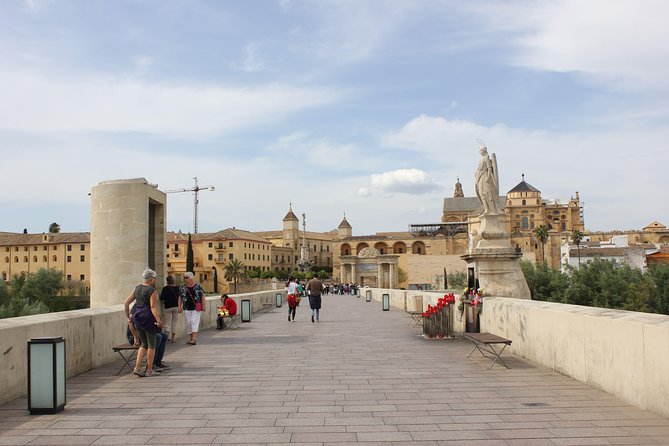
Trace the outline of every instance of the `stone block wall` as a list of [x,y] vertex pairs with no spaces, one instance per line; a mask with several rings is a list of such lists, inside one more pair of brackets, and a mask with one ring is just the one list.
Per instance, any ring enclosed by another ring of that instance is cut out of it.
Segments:
[[[112,351],[112,347],[126,343],[126,319],[122,304],[112,306],[6,319],[0,319],[0,405],[27,394],[27,343],[31,338],[63,336],[66,346],[66,377],[72,377],[107,363],[118,360],[119,356]],[[231,295],[238,305],[238,312],[241,311],[241,299],[249,299],[252,303],[252,312],[261,309],[265,303],[275,303],[275,293],[281,292],[285,302],[285,291],[266,291],[265,292]],[[220,305],[220,296],[207,296],[207,308],[201,320],[200,329],[215,327],[216,319],[216,307]],[[184,318],[180,316],[176,336],[181,337],[186,335]]]
[[532,362],[542,365],[607,392],[629,403],[669,418],[669,354],[669,316],[518,299],[486,297],[481,317],[481,329],[512,340],[512,344],[507,350]]

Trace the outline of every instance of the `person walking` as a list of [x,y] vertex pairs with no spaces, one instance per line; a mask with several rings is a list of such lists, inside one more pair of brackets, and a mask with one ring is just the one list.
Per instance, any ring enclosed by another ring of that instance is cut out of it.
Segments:
[[314,320],[319,321],[320,312],[321,306],[321,296],[323,289],[323,285],[320,279],[316,276],[307,283],[306,290],[308,294],[310,306],[312,314],[311,319],[312,323],[314,323]]
[[[141,377],[149,377],[153,376],[153,366],[155,358],[156,346],[156,333],[160,331],[163,325],[158,308],[158,299],[157,292],[155,288],[157,273],[148,268],[143,273],[143,283],[136,286],[134,290],[130,293],[124,302],[124,307],[128,322],[133,324],[140,341],[140,346],[137,354],[135,366],[133,373]],[[145,355],[147,360],[146,369],[142,370],[141,368]],[[130,304],[134,301],[136,302],[131,316],[130,309]]]
[[166,279],[167,285],[162,288],[159,298],[163,305],[163,319],[169,328],[170,336],[170,342],[175,343],[176,330],[178,319],[178,314],[181,313],[181,296],[179,286],[175,285],[175,279],[173,275],[168,275]]
[[190,338],[187,344],[192,345],[196,345],[197,341],[197,336],[202,312],[206,311],[204,292],[200,284],[194,280],[194,274],[191,272],[186,272],[184,275],[185,284],[181,287],[181,297],[182,307],[186,322],[186,328],[190,336]]
[[292,316],[292,321],[295,321],[296,310],[298,301],[297,300],[298,287],[294,277],[290,276],[285,288],[287,293],[288,311],[288,321],[291,321],[291,314]]

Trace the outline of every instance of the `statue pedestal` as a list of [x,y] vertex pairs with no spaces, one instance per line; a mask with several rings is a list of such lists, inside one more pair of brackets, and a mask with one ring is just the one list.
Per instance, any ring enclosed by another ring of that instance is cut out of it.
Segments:
[[463,260],[474,263],[480,286],[483,288],[485,295],[500,297],[508,297],[524,299],[531,299],[531,294],[523,273],[518,262],[520,255],[511,245],[509,235],[506,231],[499,215],[485,215],[480,218],[481,224],[476,247],[468,254],[461,256]]

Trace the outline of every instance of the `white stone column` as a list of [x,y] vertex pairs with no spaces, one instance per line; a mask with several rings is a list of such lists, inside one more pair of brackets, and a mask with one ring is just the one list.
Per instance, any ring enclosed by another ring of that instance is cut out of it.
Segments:
[[345,263],[341,263],[340,266],[340,283],[345,283],[344,281],[345,273],[344,271],[346,267],[346,265]]
[[349,281],[349,283],[357,283],[356,280],[356,266],[357,265],[353,264],[351,266],[351,278]]
[[102,307],[122,303],[136,285],[142,282],[142,272],[148,267],[153,269],[158,273],[157,286],[163,286],[166,273],[166,195],[143,178],[135,179],[107,181],[102,182],[91,189],[91,292],[90,299],[91,307]]
[[378,265],[377,263],[377,288],[382,288],[383,284],[382,280],[383,276],[383,264],[379,263]]
[[394,266],[391,262],[389,265],[389,288],[394,290],[395,286]]

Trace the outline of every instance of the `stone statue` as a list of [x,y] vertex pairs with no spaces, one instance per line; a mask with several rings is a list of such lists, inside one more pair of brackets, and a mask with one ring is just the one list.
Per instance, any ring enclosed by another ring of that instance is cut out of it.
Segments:
[[500,215],[499,202],[499,178],[496,157],[494,153],[489,158],[487,148],[483,143],[480,149],[480,154],[483,156],[479,162],[475,177],[475,185],[476,193],[483,207],[483,212],[480,216],[493,215]]

